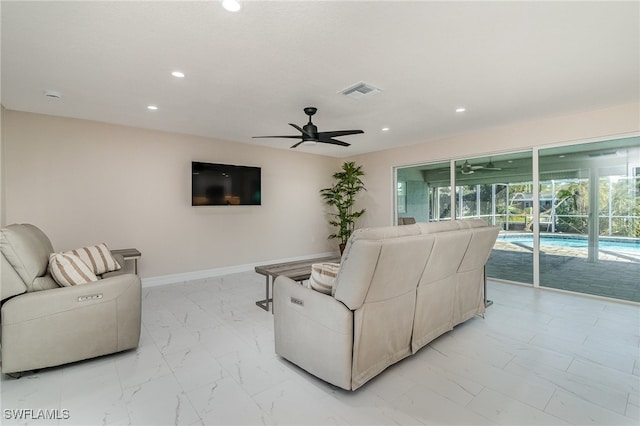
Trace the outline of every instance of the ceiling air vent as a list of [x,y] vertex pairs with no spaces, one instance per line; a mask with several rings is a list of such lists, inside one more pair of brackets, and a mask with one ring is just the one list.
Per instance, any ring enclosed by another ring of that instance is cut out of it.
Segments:
[[339,92],[346,96],[357,99],[372,95],[381,91],[381,89],[371,85],[364,82],[359,82]]

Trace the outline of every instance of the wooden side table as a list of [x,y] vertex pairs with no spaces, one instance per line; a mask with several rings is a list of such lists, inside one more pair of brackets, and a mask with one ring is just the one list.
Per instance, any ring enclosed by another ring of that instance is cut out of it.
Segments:
[[265,292],[265,299],[254,302],[258,306],[266,311],[270,310],[269,306],[272,301],[272,296],[270,296],[270,287],[273,288],[273,282],[278,275],[283,275],[300,282],[309,278],[311,274],[311,270],[312,264],[328,262],[337,263],[341,262],[341,256],[334,256],[315,258],[304,260],[258,266],[255,267],[255,272],[266,277]]
[[134,261],[134,272],[137,276],[138,272],[138,261],[141,257],[141,253],[138,249],[134,248],[126,248],[128,249],[123,249],[111,250],[112,253],[121,255],[125,261],[132,260]]

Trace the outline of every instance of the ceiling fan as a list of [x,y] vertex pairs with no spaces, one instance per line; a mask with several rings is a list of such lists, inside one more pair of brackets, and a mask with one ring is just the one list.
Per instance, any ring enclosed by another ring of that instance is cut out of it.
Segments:
[[477,170],[502,171],[503,169],[499,167],[495,167],[491,159],[486,165],[471,165],[466,159],[460,170],[462,174],[473,174]]
[[252,138],[285,138],[296,139],[301,138],[301,141],[291,146],[291,148],[295,148],[305,142],[311,142],[324,143],[338,145],[348,147],[350,144],[333,138],[337,137],[364,133],[364,130],[344,130],[336,131],[318,132],[317,126],[312,123],[311,118],[317,111],[317,108],[313,107],[305,107],[304,110],[305,114],[309,116],[309,122],[302,127],[292,123],[288,124],[302,133],[295,136],[291,135],[273,136],[255,136]]

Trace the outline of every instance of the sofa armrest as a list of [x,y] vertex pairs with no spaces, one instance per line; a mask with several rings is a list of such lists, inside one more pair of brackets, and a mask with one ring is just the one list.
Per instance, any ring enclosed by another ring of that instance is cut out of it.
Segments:
[[286,277],[278,276],[274,283],[274,328],[276,353],[318,377],[328,382],[345,389],[351,389],[351,377],[353,338],[353,312],[333,297],[305,287]]
[[119,253],[111,253],[114,258],[118,263],[121,267],[121,269],[124,269],[125,265],[125,260],[123,255]]
[[23,294],[6,301],[2,307],[2,371],[6,373],[58,365],[132,348],[137,346],[140,334],[141,304],[141,291],[140,278],[133,274],[124,274],[96,282],[70,287],[64,287]]
[[136,286],[140,287],[140,279],[134,274],[124,274],[90,283],[68,287],[61,287],[54,289],[27,293],[9,300],[2,307],[2,326],[24,321],[30,321],[56,314],[110,302],[119,298]]

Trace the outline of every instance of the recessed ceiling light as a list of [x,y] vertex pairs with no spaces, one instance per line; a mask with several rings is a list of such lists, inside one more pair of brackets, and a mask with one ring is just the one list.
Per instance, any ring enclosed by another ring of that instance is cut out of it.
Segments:
[[155,105],[148,105],[147,108],[149,110],[158,110],[158,107]]
[[388,127],[383,127],[381,130],[384,132],[387,132],[391,129]]
[[466,111],[466,108],[462,107],[460,107],[455,110],[457,113],[461,113]]
[[222,0],[222,5],[225,10],[232,12],[237,12],[241,9],[241,5],[239,1],[237,0]]
[[185,74],[183,72],[179,71],[174,71],[171,73],[173,77],[180,78],[184,78],[185,76]]

